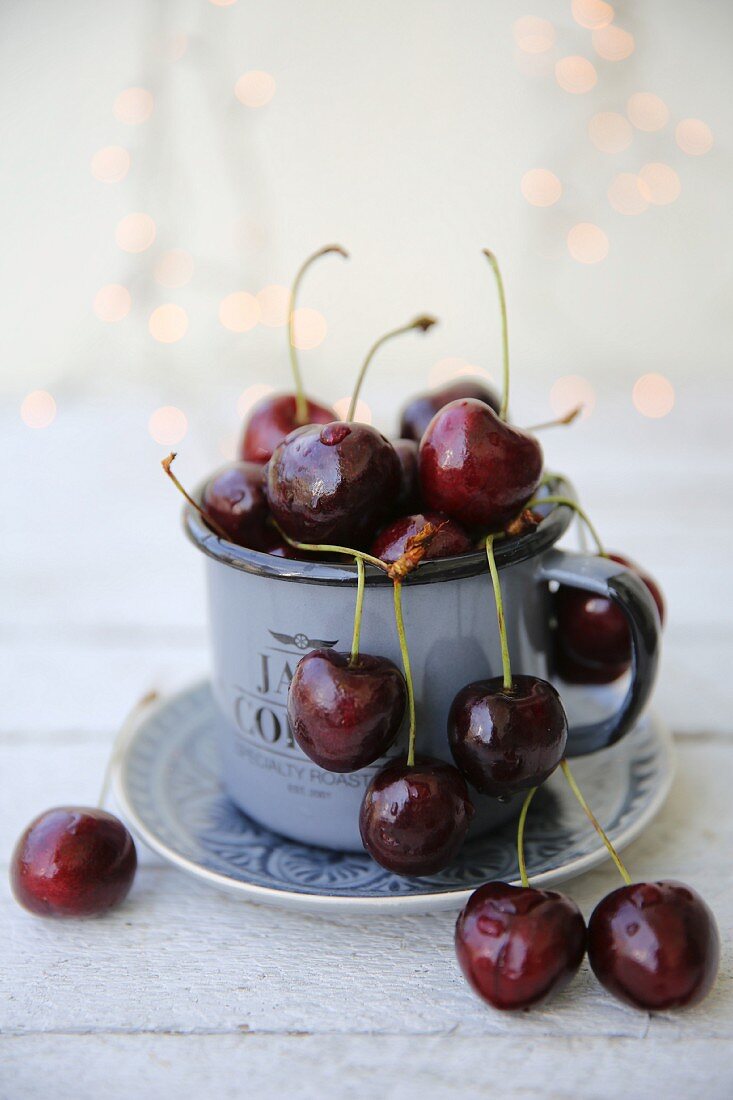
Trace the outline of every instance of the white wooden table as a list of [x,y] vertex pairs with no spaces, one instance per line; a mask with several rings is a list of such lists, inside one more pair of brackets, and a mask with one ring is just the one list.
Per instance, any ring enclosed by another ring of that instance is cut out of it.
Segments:
[[[725,944],[720,979],[708,1002],[687,1014],[633,1012],[600,990],[586,964],[569,990],[550,1005],[527,1015],[497,1015],[476,1000],[459,975],[452,950],[452,915],[370,920],[319,919],[257,906],[209,890],[143,850],[134,890],[122,908],[99,921],[57,923],[35,919],[14,905],[4,872],[1,880],[0,1096],[4,1098],[240,1097],[456,1097],[702,1097],[725,1100],[733,1096],[733,985],[729,944],[733,917],[730,871],[733,842],[731,675],[733,656],[728,547],[733,529],[723,496],[731,485],[719,451],[732,393],[725,391],[699,403],[686,424],[682,454],[675,424],[649,425],[618,404],[570,436],[556,434],[546,448],[553,465],[577,473],[585,501],[611,545],[636,556],[658,575],[670,602],[670,618],[657,706],[675,729],[679,771],[670,798],[655,824],[626,853],[634,877],[678,877],[700,889],[717,914]],[[0,851],[5,870],[16,835],[33,815],[57,803],[95,801],[115,730],[136,699],[150,688],[166,691],[200,675],[207,662],[200,563],[178,533],[178,504],[156,468],[160,450],[144,437],[147,409],[109,394],[66,408],[52,429],[33,433],[19,424],[15,407],[0,416],[0,436],[10,448],[12,474],[5,482],[1,568]],[[610,866],[576,880],[568,888],[588,915],[596,901],[618,883]],[[212,464],[191,438],[183,449],[179,471],[191,480]],[[624,445],[619,453],[617,424],[624,415]]]

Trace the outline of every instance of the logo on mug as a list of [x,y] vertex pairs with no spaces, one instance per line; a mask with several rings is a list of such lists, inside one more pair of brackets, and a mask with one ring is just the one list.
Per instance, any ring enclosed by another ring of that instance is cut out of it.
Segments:
[[311,639],[305,634],[301,632],[291,635],[271,630],[269,630],[270,635],[280,642],[285,645],[293,646],[302,651],[309,649],[331,648],[336,645],[338,640],[331,641],[318,639]]

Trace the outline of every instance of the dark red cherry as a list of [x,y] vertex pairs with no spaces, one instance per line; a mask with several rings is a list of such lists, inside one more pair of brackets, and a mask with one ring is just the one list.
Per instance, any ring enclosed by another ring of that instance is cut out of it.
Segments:
[[502,677],[474,682],[461,689],[453,700],[448,719],[448,739],[455,762],[471,784],[482,793],[503,798],[539,785],[547,779],[563,758],[567,739],[567,718],[558,693],[548,681],[532,676],[514,676],[511,690],[504,689]]
[[562,640],[558,637],[555,644],[554,659],[554,671],[561,679],[570,684],[593,685],[600,685],[612,683],[619,679],[629,668],[628,662],[617,664],[593,664],[586,662],[581,662],[566,652],[562,644]]
[[432,392],[419,395],[412,399],[404,408],[401,415],[400,434],[404,438],[413,440],[419,443],[428,425],[435,414],[448,404],[458,399],[469,398],[481,401],[489,405],[496,413],[500,412],[501,398],[491,386],[472,379],[460,379]]
[[540,1004],[566,986],[576,974],[585,953],[586,927],[580,910],[571,899],[558,893],[527,887],[517,887],[501,882],[490,882],[474,892],[458,918],[455,933],[455,948],[461,970],[474,991],[491,1006],[500,1010],[524,1009]]
[[360,654],[353,665],[349,654],[329,649],[319,649],[304,656],[297,665],[288,695],[288,718],[295,739],[307,756],[324,769],[336,772],[351,772],[370,765],[393,744],[401,724],[407,700],[406,684],[399,669],[387,658]]
[[[628,669],[631,661],[631,635],[626,617],[614,601],[582,589],[560,586],[555,596],[555,609],[557,624],[558,646],[566,665],[566,678],[571,682],[611,682]],[[665,607],[661,592],[656,582],[628,559],[616,554],[609,554],[610,559],[632,569],[643,580],[656,602],[662,624],[665,616]],[[573,674],[573,667],[582,669],[587,666],[586,676],[595,675],[595,680],[579,679],[583,672]]]
[[272,513],[285,534],[298,541],[309,543],[331,543],[359,548],[387,514],[400,488],[400,463],[392,444],[374,428],[362,423],[333,422],[322,427],[317,425],[303,427],[291,433],[275,450],[268,466],[267,495]]
[[702,898],[692,889],[674,880],[650,883],[639,883],[619,888],[604,898],[593,911],[588,927],[588,957],[595,975],[605,988],[622,1001],[644,1010],[660,1010],[697,1004],[706,997],[715,982],[719,960],[719,936],[714,916]]
[[12,890],[17,901],[34,914],[52,917],[84,917],[100,914],[117,905],[126,897],[135,875],[137,860],[134,842],[128,830],[118,818],[100,809],[80,807],[61,807],[47,811],[35,819],[20,837],[12,856],[10,872]]
[[479,400],[463,399],[450,404],[437,413],[427,428],[420,444],[419,467],[422,495],[429,509],[446,513],[468,528],[478,528],[484,531],[498,531],[514,518],[535,492],[541,478],[543,459],[541,447],[536,438],[502,421],[493,410]]
[[415,441],[408,439],[397,439],[392,442],[401,465],[401,480],[400,489],[392,510],[397,517],[421,511],[421,502],[418,469],[418,446]]
[[448,763],[425,757],[417,760],[413,767],[409,767],[403,757],[390,763],[375,775],[365,793],[360,814],[360,832],[366,850],[382,867],[399,875],[419,876],[436,874],[450,864],[462,846],[474,811],[464,777]]
[[[276,394],[264,398],[253,407],[245,423],[243,435],[240,446],[240,457],[244,460],[263,464],[268,462],[274,450],[285,437],[301,425],[298,421],[296,411],[296,397],[292,394]],[[308,423],[317,424],[327,424],[334,420],[334,410],[308,399]]]
[[265,493],[264,474],[262,467],[252,462],[234,462],[218,471],[207,483],[204,489],[202,500],[203,509],[227,535],[232,542],[251,549],[265,551],[273,542],[273,528],[268,524],[269,510]]
[[405,551],[408,540],[421,533],[428,524],[439,528],[426,547],[424,560],[431,560],[463,554],[473,549],[472,541],[466,532],[454,521],[437,512],[405,516],[394,521],[382,530],[373,543],[370,553],[389,564],[395,562]]

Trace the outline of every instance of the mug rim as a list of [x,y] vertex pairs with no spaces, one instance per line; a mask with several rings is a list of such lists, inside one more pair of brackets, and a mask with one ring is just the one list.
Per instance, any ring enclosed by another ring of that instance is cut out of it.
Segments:
[[[183,511],[183,526],[188,539],[208,557],[239,571],[280,580],[308,584],[357,585],[357,567],[355,562],[334,564],[283,558],[224,541],[207,526],[197,511],[190,505],[185,505]],[[495,557],[498,568],[510,566],[541,554],[555,544],[567,530],[573,516],[573,510],[567,505],[553,504],[538,525],[525,534],[495,543]],[[486,555],[482,549],[469,553],[422,562],[405,580],[405,584],[428,584],[472,577],[486,572]],[[562,475],[552,475],[545,487],[547,495],[561,495],[574,501],[576,497],[571,483]],[[376,567],[365,562],[366,585],[374,586],[394,584],[388,575]]]

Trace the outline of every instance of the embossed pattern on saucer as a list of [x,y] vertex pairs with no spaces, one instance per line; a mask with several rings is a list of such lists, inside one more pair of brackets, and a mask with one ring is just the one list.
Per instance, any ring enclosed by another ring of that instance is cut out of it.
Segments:
[[[474,888],[489,879],[518,880],[514,824],[467,845],[454,865],[439,875],[406,880],[383,870],[365,854],[343,853],[294,843],[257,824],[234,806],[220,784],[215,731],[220,718],[207,681],[160,702],[142,714],[121,751],[114,776],[116,794],[126,818],[142,840],[162,856],[195,876],[254,900],[313,912],[420,912],[460,908]],[[573,769],[587,798],[617,847],[623,848],[642,831],[662,805],[674,775],[670,733],[654,715],[646,717],[617,747],[574,761]],[[587,870],[606,859],[605,849],[575,802],[561,776],[555,774],[533,802],[525,837],[528,874],[536,886],[550,886]]]

